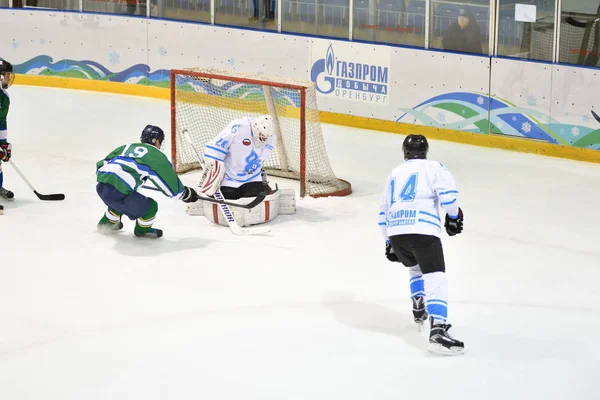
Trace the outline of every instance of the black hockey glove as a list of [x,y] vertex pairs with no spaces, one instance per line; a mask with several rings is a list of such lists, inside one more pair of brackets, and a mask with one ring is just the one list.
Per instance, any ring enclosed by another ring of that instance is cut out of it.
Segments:
[[386,246],[385,254],[388,260],[392,262],[399,262],[399,260],[396,254],[394,253],[390,243],[387,243]]
[[445,225],[444,225],[449,236],[453,236],[462,232],[463,228],[463,212],[459,207],[458,216],[455,218],[451,218],[447,213],[445,220]]
[[192,188],[186,187],[184,187],[184,190],[183,195],[181,199],[184,203],[192,203],[198,201],[199,199],[197,192]]

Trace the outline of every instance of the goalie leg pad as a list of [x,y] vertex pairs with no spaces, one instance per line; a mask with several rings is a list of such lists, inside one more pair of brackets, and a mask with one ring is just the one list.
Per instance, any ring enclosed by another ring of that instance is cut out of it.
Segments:
[[277,203],[278,205],[278,213],[282,215],[287,215],[296,213],[296,202],[295,191],[292,189],[281,189],[276,192],[280,192],[279,198]]
[[204,212],[205,207],[204,205],[205,201],[199,200],[193,203],[188,203],[186,210],[186,213],[191,216],[201,216],[205,215]]
[[[295,192],[291,189],[278,190],[268,195],[263,202],[251,209],[245,209],[234,207],[229,207],[239,225],[243,227],[265,223],[271,221],[280,214],[292,214],[296,211],[295,198]],[[227,222],[218,204],[212,204],[204,201],[204,215],[211,222],[222,225],[227,226]],[[254,198],[242,198],[234,201],[243,204],[249,204]]]

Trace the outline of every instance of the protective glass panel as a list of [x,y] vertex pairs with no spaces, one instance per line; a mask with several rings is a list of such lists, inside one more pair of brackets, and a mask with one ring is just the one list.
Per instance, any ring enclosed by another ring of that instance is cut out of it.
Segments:
[[201,22],[210,23],[210,0],[152,0],[150,12],[152,17],[166,18]]
[[599,47],[600,49],[600,24],[598,21],[600,14],[600,6],[598,0],[578,0],[580,1],[562,2],[561,22],[559,44],[559,62],[571,64],[590,66],[600,66]]
[[141,16],[146,16],[147,14],[146,8],[147,4],[147,0],[83,0],[83,10],[87,12],[118,14]]
[[220,24],[256,28],[254,29],[277,30],[277,0],[215,0],[215,23]]
[[356,0],[354,4],[353,35],[354,39],[420,47],[424,47],[425,41],[425,0],[411,0],[407,1],[399,0]]
[[[555,0],[526,1],[506,0],[500,0],[498,16],[498,55],[527,59],[546,61],[552,61],[555,23]],[[517,13],[517,3],[526,5],[535,6],[535,22],[531,22]]]
[[[62,10],[79,10],[79,0],[13,0],[13,8],[40,8]],[[8,6],[8,0],[4,3]]]
[[442,49],[450,51],[479,54],[489,54],[489,36],[490,0],[473,0],[466,2],[455,2],[432,0],[430,8],[431,15],[430,26],[430,40],[429,47],[435,49]]
[[348,38],[349,34],[349,0],[283,0],[282,23],[282,30],[288,32],[294,32],[333,37]]

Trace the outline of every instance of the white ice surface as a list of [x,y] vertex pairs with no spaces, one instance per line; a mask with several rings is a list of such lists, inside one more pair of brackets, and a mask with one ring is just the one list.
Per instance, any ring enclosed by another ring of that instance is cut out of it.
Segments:
[[[411,319],[407,269],[387,261],[375,218],[386,174],[401,161],[402,136],[328,125],[322,125],[335,173],[353,183],[354,194],[346,198],[298,200],[298,213],[276,219],[269,237],[237,237],[225,227],[212,225],[203,217],[187,217],[183,203],[149,192],[160,204],[155,226],[164,229],[165,237],[157,241],[134,238],[132,221],[117,235],[101,236],[95,227],[105,208],[95,193],[95,162],[119,145],[136,140],[146,123],[169,129],[168,102],[134,97],[42,88],[12,87],[8,137],[13,144],[13,159],[40,193],[65,192],[65,202],[40,202],[9,165],[4,164],[5,186],[16,193],[16,202],[5,204],[5,215],[0,216],[0,400],[208,399],[346,400],[395,399],[544,399],[600,399],[600,321],[600,248],[599,241],[600,166],[431,140],[430,158],[445,162],[458,181],[465,218],[464,235],[443,238],[450,286],[449,312],[454,336],[466,342],[465,356],[441,359],[427,354],[427,333],[418,333]],[[196,185],[196,174],[182,176],[185,184]]]

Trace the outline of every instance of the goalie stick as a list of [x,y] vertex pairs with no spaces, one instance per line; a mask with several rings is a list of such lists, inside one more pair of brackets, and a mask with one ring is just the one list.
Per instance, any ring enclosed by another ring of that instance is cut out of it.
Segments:
[[600,122],[600,117],[595,111],[591,110],[591,112],[594,118],[599,122]]
[[[224,203],[225,199],[219,189],[214,194],[215,198],[220,201],[219,206],[232,232],[237,235],[262,235],[270,232],[270,227],[262,227],[248,228],[240,227],[235,218],[228,205]],[[181,133],[193,150],[202,169],[204,169],[202,157],[200,155],[192,141],[187,129],[183,129]]]
[[58,201],[66,199],[64,194],[41,194],[35,190],[35,189],[23,174],[18,168],[12,159],[8,161],[18,174],[29,187],[36,195],[40,200],[49,201]]
[[[214,198],[208,197],[198,196],[199,200],[205,201],[218,204],[224,204],[229,206],[247,209],[251,209],[255,207],[263,201],[267,194],[267,192],[260,192],[253,201],[247,204],[242,204],[231,202],[218,200]],[[158,188],[144,185],[142,188],[155,191],[161,191]]]

